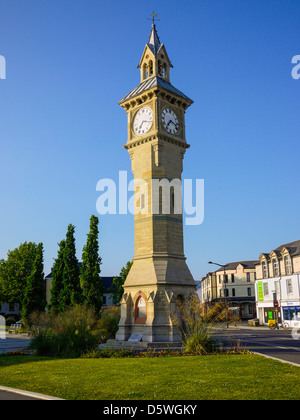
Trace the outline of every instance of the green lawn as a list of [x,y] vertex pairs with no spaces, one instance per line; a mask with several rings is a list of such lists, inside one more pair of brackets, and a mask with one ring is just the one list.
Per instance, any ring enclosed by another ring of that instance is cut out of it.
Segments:
[[133,400],[176,400],[229,399],[300,399],[300,368],[272,360],[256,355],[238,355],[197,356],[175,357],[143,358],[103,359],[55,359],[20,356],[16,357],[0,357],[0,385],[46,394],[66,399]]

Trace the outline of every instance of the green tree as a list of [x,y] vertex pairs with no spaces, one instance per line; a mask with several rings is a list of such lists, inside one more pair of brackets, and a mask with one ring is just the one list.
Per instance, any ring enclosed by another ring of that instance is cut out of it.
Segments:
[[83,296],[86,303],[97,312],[99,312],[102,306],[104,289],[103,286],[103,282],[100,273],[101,258],[99,255],[99,245],[98,241],[99,231],[98,227],[99,223],[98,217],[92,215],[90,221],[90,230],[87,236],[87,244],[83,247],[82,262],[81,284],[83,291]]
[[8,252],[6,261],[2,260],[0,264],[0,277],[2,300],[12,304],[19,304],[20,309],[21,311],[27,283],[27,280],[32,271],[37,249],[37,245],[32,242],[25,242],[15,249]]
[[62,240],[59,244],[59,248],[57,257],[54,262],[52,270],[52,276],[51,295],[50,300],[49,309],[55,314],[62,312],[64,303],[63,295],[64,291],[63,275],[64,269],[64,258],[65,244],[65,240]]
[[2,282],[3,275],[5,268],[5,260],[0,260],[0,305],[4,303],[5,302],[5,298],[3,288],[3,280]]
[[80,285],[80,273],[79,264],[76,256],[75,233],[75,227],[71,224],[69,224],[65,242],[64,255],[63,282],[63,291],[61,297],[61,309],[65,310],[67,307],[82,303],[82,291]]
[[43,245],[41,242],[37,247],[36,251],[36,255],[31,274],[28,276],[27,281],[24,297],[21,314],[24,319],[28,320],[30,314],[35,311],[39,312],[44,311],[46,303],[45,299],[44,282],[44,276],[43,253]]
[[124,292],[123,287],[123,286],[131,268],[133,263],[133,261],[128,261],[125,267],[122,268],[120,272],[120,276],[113,279],[111,291],[113,295],[113,300],[114,304],[118,304],[120,301]]

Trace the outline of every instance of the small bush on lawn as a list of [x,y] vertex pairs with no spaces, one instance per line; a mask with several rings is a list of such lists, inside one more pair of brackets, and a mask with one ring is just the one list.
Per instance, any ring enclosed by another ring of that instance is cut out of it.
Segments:
[[31,347],[37,356],[51,356],[74,357],[80,357],[83,353],[88,351],[96,345],[97,336],[91,332],[95,328],[97,320],[93,311],[89,308],[85,306],[81,306],[77,305],[69,309],[62,314],[51,318],[51,327],[48,326],[40,330],[32,340]]
[[113,307],[106,308],[101,311],[101,316],[99,321],[97,325],[99,337],[100,337],[100,342],[103,343],[107,341],[109,339],[115,338],[115,336],[118,330],[118,326],[120,319],[120,307],[115,306],[111,306]]
[[220,317],[219,313],[216,317],[204,317],[202,313],[200,301],[198,296],[195,292],[190,298],[177,302],[176,312],[172,314],[172,320],[174,325],[181,334],[185,352],[196,355],[211,354],[217,352],[217,342],[214,337],[221,325]]

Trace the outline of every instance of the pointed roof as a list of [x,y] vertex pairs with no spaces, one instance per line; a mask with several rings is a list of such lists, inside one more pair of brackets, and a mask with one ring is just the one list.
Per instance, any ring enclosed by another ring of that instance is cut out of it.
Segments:
[[284,248],[288,250],[289,251],[291,255],[299,255],[300,253],[300,240],[297,240],[286,244],[284,244],[275,249],[275,252],[281,252]]
[[153,54],[154,58],[157,58],[159,52],[162,52],[169,63],[170,67],[174,67],[173,66],[169,58],[165,47],[163,43],[161,43],[157,32],[156,26],[153,22],[150,35],[148,43],[146,44],[141,58],[139,63],[137,67],[140,68],[147,51],[148,49]]
[[154,55],[156,57],[160,49],[163,44],[161,44],[156,28],[156,26],[153,22],[151,32],[149,39],[148,46]]
[[167,81],[159,77],[155,76],[148,79],[143,82],[137,87],[129,93],[117,103],[121,104],[126,101],[130,99],[131,99],[145,91],[158,86],[163,88],[178,96],[182,97],[182,98],[191,103],[193,103],[193,101]]

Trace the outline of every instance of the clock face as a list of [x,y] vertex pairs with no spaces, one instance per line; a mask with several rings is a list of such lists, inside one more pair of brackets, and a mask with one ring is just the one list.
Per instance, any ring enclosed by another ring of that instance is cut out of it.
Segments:
[[164,127],[170,134],[174,134],[178,133],[179,129],[179,122],[176,114],[169,108],[165,108],[162,112],[162,122]]
[[139,136],[141,136],[147,133],[151,129],[153,122],[153,111],[148,107],[144,107],[139,110],[136,115],[134,120],[133,129],[135,134]]

